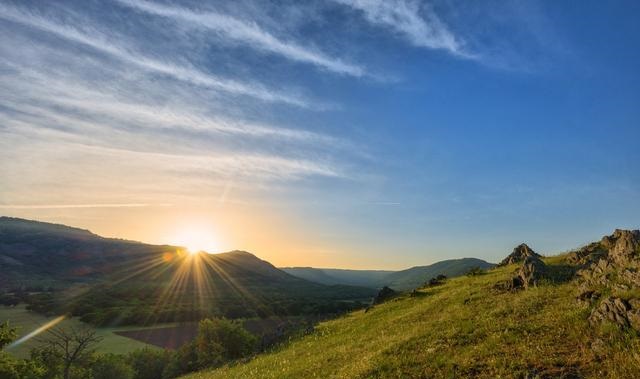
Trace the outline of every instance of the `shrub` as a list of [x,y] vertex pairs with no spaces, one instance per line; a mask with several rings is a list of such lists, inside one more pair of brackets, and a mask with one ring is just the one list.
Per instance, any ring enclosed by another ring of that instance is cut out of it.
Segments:
[[196,339],[196,350],[199,366],[203,367],[210,366],[216,366],[230,360],[241,358],[248,355],[254,351],[257,339],[243,328],[238,322],[234,322],[226,319],[206,319],[200,321],[198,335]]
[[473,267],[465,274],[470,277],[472,276],[476,276],[481,275],[485,273],[484,270],[479,267]]

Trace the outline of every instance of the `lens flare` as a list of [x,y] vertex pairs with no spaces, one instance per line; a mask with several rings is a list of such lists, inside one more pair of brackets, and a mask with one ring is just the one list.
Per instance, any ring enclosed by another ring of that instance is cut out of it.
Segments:
[[46,323],[33,331],[13,342],[7,346],[7,350],[8,349],[15,347],[25,342],[43,332],[53,327],[64,320],[67,317],[63,315],[56,318]]

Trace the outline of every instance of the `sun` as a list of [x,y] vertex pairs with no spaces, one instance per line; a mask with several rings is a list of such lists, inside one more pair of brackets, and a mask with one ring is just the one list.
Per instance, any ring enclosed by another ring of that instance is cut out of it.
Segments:
[[196,254],[200,252],[215,253],[219,251],[219,244],[212,229],[201,225],[192,225],[190,226],[186,226],[177,231],[173,238],[171,240],[173,244],[185,247],[190,254]]

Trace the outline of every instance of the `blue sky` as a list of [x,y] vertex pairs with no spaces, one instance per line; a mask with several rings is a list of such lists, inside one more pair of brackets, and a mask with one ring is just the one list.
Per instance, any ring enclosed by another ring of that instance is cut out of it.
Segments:
[[470,255],[496,261],[521,241],[546,254],[573,248],[620,228],[638,228],[640,217],[640,69],[640,5],[634,2],[583,2],[525,1],[502,2],[337,0],[314,2],[228,2],[115,0],[111,1],[0,1],[0,213],[85,227],[101,234],[154,242],[176,243],[170,232],[184,219],[211,229],[221,250],[244,248],[276,264],[371,268],[398,268]]

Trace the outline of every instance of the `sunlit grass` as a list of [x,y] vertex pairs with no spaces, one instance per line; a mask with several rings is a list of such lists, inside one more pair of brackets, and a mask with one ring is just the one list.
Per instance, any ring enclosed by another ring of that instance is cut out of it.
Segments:
[[[445,285],[421,290],[414,297],[408,295],[375,307],[368,312],[358,311],[341,318],[320,324],[313,333],[244,363],[237,363],[216,370],[191,374],[189,379],[242,378],[412,378],[416,377],[441,378],[471,377],[480,378],[518,377],[533,373],[555,377],[578,375],[593,378],[634,377],[629,374],[640,372],[639,345],[637,338],[629,338],[616,330],[597,330],[589,326],[586,319],[589,310],[575,302],[576,283],[572,282],[548,283],[526,291],[503,294],[492,289],[494,284],[509,277],[516,266],[509,266],[490,271],[484,275],[451,279]],[[603,340],[604,349],[597,353],[590,347],[594,340]],[[561,257],[546,260],[551,264],[561,264]]]

